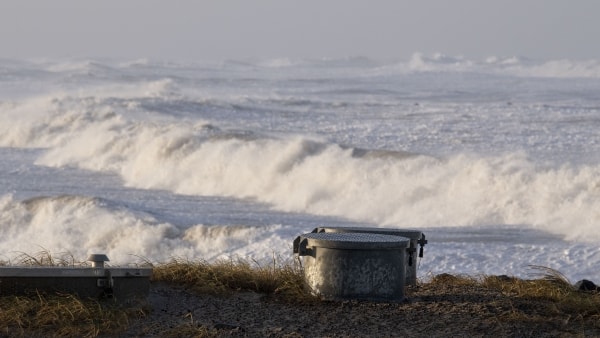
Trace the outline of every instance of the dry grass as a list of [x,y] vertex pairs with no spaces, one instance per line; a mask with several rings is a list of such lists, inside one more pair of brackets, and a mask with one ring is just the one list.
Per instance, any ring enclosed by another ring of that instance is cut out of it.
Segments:
[[498,300],[487,304],[493,307],[501,303],[505,308],[508,304],[510,311],[503,311],[499,319],[506,321],[546,321],[550,318],[560,318],[565,321],[582,320],[597,321],[600,328],[600,292],[589,292],[577,290],[563,274],[553,269],[541,266],[530,266],[532,279],[523,279],[506,276],[484,276],[478,277],[443,274],[435,276],[429,281],[429,286],[459,287],[463,290],[475,289],[484,290],[494,290],[499,292]]
[[46,295],[38,294],[37,297],[26,297],[6,296],[0,297],[0,334],[13,336],[95,337],[101,333],[108,334],[124,330],[129,324],[129,318],[135,315],[134,310],[123,309],[93,300],[83,300],[71,295]]
[[226,295],[236,291],[249,291],[267,294],[276,294],[288,299],[312,299],[304,284],[302,271],[297,267],[287,264],[279,264],[274,260],[271,265],[263,266],[257,263],[241,259],[231,260],[222,260],[211,263],[204,261],[174,260],[168,263],[156,266],[153,270],[153,280],[182,286],[199,293],[206,293],[216,295]]
[[57,266],[61,267],[82,266],[88,265],[87,263],[75,261],[74,256],[68,252],[55,254],[51,254],[48,250],[42,249],[42,250],[32,255],[25,253],[21,253],[15,257],[13,261],[0,261],[0,266],[9,266],[13,265],[20,266]]
[[562,314],[584,318],[595,318],[600,319],[600,293],[596,292],[588,292],[577,290],[563,274],[553,269],[541,266],[531,266],[533,279],[521,279],[505,277],[489,276],[482,279],[482,286],[499,290],[505,295],[533,301],[546,301],[548,315],[557,314]]

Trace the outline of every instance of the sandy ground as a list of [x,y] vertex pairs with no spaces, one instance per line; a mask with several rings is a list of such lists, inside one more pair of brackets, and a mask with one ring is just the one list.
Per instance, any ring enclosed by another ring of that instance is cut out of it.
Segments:
[[504,295],[499,292],[475,286],[462,286],[434,287],[426,285],[408,289],[406,302],[398,303],[379,303],[364,301],[318,301],[290,302],[279,299],[277,295],[270,296],[247,292],[238,292],[226,297],[194,294],[185,290],[153,282],[147,304],[148,314],[140,319],[132,320],[130,328],[122,337],[149,336],[194,336],[203,333],[210,336],[237,337],[470,337],[563,337],[600,336],[600,327],[598,323],[575,316],[568,316],[559,312],[548,314],[549,303],[545,301],[528,301]]

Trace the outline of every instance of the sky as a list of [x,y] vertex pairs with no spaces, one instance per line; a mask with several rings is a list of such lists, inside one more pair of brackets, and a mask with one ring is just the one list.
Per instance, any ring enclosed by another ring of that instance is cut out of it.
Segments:
[[515,56],[539,59],[600,59],[600,21],[596,18],[600,10],[600,1],[594,0],[329,0],[113,0],[92,1],[72,0],[2,0],[0,4],[0,58],[40,58],[87,57],[129,59],[144,58],[168,60],[224,60],[228,59],[321,58],[367,57],[375,59],[406,59],[416,52],[426,54],[439,53],[476,59],[492,56],[505,57]]

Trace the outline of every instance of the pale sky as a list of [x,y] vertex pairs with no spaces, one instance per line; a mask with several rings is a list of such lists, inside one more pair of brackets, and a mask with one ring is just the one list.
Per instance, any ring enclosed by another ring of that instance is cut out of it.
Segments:
[[520,56],[538,59],[600,59],[600,1],[594,0],[296,0],[102,0],[98,1],[76,0],[1,0],[0,5],[0,58],[81,57],[140,58],[190,60],[213,60],[259,58],[330,58],[362,56],[378,59],[404,59],[416,52],[426,54],[439,53],[476,59],[491,56]]

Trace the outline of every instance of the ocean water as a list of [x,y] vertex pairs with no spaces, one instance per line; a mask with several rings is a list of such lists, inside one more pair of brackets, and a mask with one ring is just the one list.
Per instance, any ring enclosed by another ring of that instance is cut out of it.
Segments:
[[482,60],[415,54],[409,60],[377,61],[364,58],[304,60],[285,59],[208,62],[123,61],[92,59],[44,60],[0,60],[0,260],[13,261],[20,255],[48,251],[56,255],[67,253],[82,261],[90,253],[106,253],[116,266],[144,261],[165,262],[173,258],[206,259],[245,257],[260,262],[292,260],[292,240],[318,226],[369,226],[423,229],[429,241],[419,265],[420,279],[442,272],[466,274],[506,274],[527,278],[539,265],[559,270],[573,281],[583,279],[600,280],[600,60],[536,60],[492,57]]

